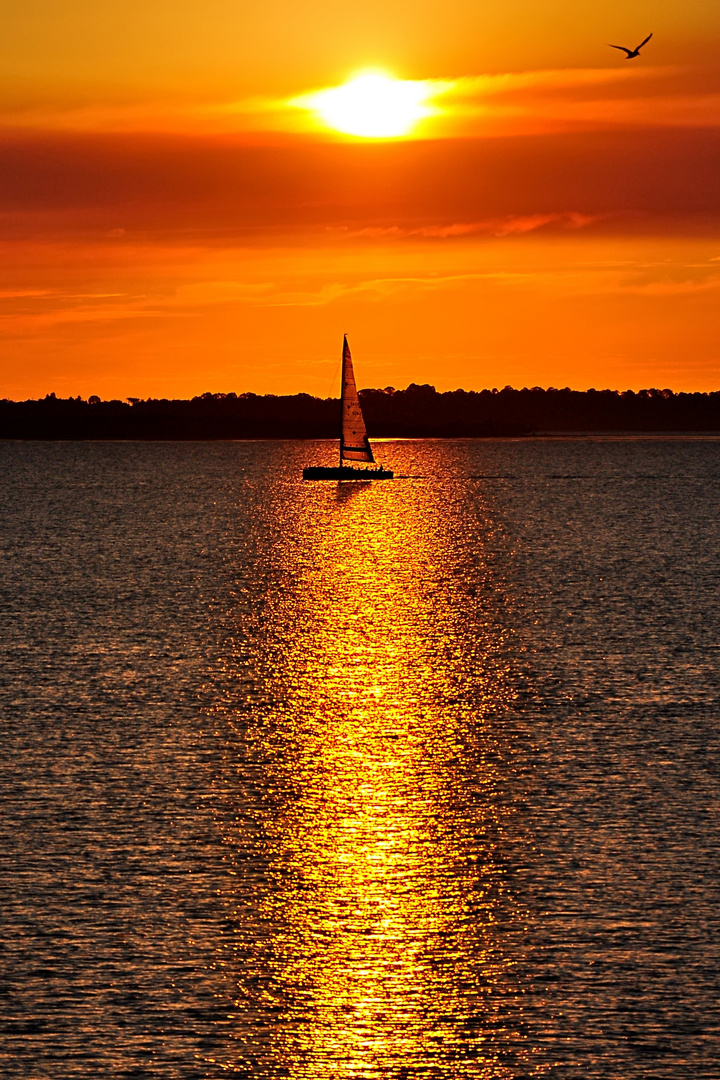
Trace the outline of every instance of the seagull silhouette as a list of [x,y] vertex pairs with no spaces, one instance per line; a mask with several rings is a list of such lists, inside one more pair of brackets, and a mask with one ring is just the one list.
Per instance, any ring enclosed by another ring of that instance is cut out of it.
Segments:
[[612,45],[608,46],[617,49],[626,53],[626,60],[638,57],[641,48],[648,42],[652,36],[652,32],[644,41],[633,50],[628,49],[622,46]]

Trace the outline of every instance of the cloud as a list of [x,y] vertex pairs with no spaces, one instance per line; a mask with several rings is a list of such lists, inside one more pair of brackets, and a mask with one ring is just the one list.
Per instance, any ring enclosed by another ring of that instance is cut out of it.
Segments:
[[[657,125],[705,126],[720,124],[720,79],[715,70],[674,66],[642,65],[536,70],[393,81],[394,85],[417,89],[427,104],[426,115],[410,132],[411,137],[452,138],[458,135],[514,135],[536,131],[582,130],[598,126]],[[338,88],[299,88],[290,97],[250,96],[234,100],[201,99],[177,92],[145,100],[94,101],[52,97],[26,97],[17,89],[0,100],[0,126],[13,130],[103,133],[243,134],[247,137],[295,134],[332,137],[309,105]]]
[[555,223],[566,229],[579,229],[584,228],[602,219],[606,215],[592,215],[572,211],[568,212],[544,214],[533,214],[522,217],[510,218],[498,224],[494,231],[495,236],[505,236],[517,233],[528,233]]
[[0,300],[10,300],[30,298],[44,298],[48,296],[53,295],[51,291],[44,289],[0,289]]
[[694,71],[677,66],[637,67],[533,71],[459,78],[450,84],[441,105],[444,134],[474,134],[517,135],[525,133],[591,129],[599,127],[715,126],[720,124],[720,83],[716,73]]
[[553,225],[565,230],[586,228],[608,216],[585,214],[574,211],[565,211],[494,219],[482,221],[445,224],[429,224],[416,227],[386,226],[371,226],[353,230],[346,227],[337,230],[340,234],[352,239],[365,238],[373,240],[385,240],[417,238],[424,239],[454,239],[460,237],[483,235],[498,237],[527,233]]
[[0,133],[0,226],[10,239],[65,237],[106,245],[119,253],[128,246],[156,242],[203,246],[242,243],[249,246],[322,238],[330,245],[353,235],[371,240],[460,240],[467,236],[505,237],[547,229],[570,232],[599,227],[606,232],[650,231],[692,227],[705,233],[720,221],[720,135],[716,132],[670,129],[376,144],[309,144],[299,139],[278,146],[250,145],[225,137]]
[[720,274],[707,274],[702,271],[695,276],[688,274],[681,279],[669,277],[665,274],[652,280],[643,280],[633,276],[628,277],[622,284],[623,291],[637,295],[651,297],[674,297],[691,296],[720,290]]

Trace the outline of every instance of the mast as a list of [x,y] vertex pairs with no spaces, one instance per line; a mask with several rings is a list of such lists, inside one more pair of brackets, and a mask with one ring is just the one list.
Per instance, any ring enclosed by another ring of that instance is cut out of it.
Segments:
[[340,414],[339,462],[339,468],[342,469],[343,465],[343,441],[344,419],[345,390],[346,380],[346,356],[350,356],[347,340],[347,335],[344,333],[342,358],[341,379]]

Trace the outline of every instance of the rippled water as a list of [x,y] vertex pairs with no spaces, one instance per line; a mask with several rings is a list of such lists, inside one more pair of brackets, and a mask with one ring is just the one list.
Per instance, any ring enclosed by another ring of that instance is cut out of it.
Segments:
[[218,1077],[227,1072],[263,1080],[399,1080],[403,1078],[715,1078],[720,1076],[718,865],[720,853],[720,440],[578,440],[386,443],[381,456],[402,478],[368,485],[302,484],[300,467],[333,454],[328,444],[0,444],[0,648],[2,652],[0,1072],[6,1077]]

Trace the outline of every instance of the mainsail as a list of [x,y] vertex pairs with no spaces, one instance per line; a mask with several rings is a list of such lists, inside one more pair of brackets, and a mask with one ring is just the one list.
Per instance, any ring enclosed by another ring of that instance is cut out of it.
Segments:
[[340,446],[340,460],[367,462],[375,461],[369,442],[356,386],[350,350],[346,337],[344,337],[342,365],[342,388],[341,392],[342,424]]

